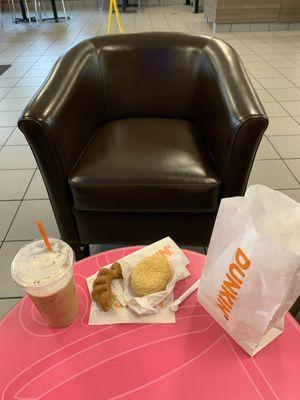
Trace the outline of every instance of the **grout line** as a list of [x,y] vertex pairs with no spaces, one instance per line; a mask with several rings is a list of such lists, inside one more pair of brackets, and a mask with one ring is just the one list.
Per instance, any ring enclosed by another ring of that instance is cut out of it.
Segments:
[[[293,172],[285,161],[286,160],[290,158],[282,158],[280,154],[277,150],[273,144],[271,140],[270,141],[266,135],[265,137],[269,142],[270,144],[278,155],[279,155],[280,159],[285,165],[287,167],[291,174],[299,185],[300,185],[300,181],[297,177]],[[284,190],[286,189],[282,189],[280,190]],[[291,159],[293,159],[292,157]]]
[[[282,134],[276,135],[272,134],[274,135],[266,134],[265,132],[264,136],[270,138],[276,137],[280,137],[283,138],[293,136],[291,137],[296,136],[294,137],[300,136],[300,132],[299,134],[286,134],[280,135]],[[272,118],[271,116],[270,118]]]
[[16,125],[12,126],[8,125],[10,126],[5,126],[7,125],[3,126],[1,124],[0,128],[13,128],[13,131],[17,126]]
[[283,191],[281,190],[288,191],[299,191],[300,189],[300,188],[291,188],[287,189],[274,189],[277,190]]
[[[265,61],[267,64],[281,75],[281,77],[283,77],[289,81],[293,86],[294,87],[296,87],[294,83],[279,70],[278,67],[275,67],[270,64],[271,59],[270,61],[266,60]],[[272,94],[268,91],[270,90],[266,89],[268,93],[272,96]],[[284,54],[280,52],[279,53],[284,56]],[[258,54],[255,50],[253,50],[257,53],[255,54]],[[274,48],[272,45],[270,46]],[[275,79],[277,78],[272,78]],[[263,79],[262,77],[261,79]],[[269,89],[271,89],[270,87]],[[274,87],[273,89],[275,89]]]
[[[255,158],[255,161],[269,161],[280,160],[280,155],[278,155],[278,158]],[[278,154],[277,151],[276,153]]]
[[28,147],[28,144],[7,144],[7,142],[8,142],[10,138],[8,138],[6,142],[4,142],[6,143],[1,146],[6,147]]
[[283,161],[283,162],[290,172],[297,182],[300,184],[300,181],[297,177],[293,172],[289,166],[285,161],[286,160],[288,160],[286,158],[281,160]]
[[[297,100],[276,100],[276,99],[273,101],[264,101],[264,103],[272,103],[276,102],[280,104],[279,105],[284,108],[281,104],[283,102],[287,103],[294,102],[299,102],[300,104],[300,98]],[[286,89],[284,90],[291,89],[295,89],[293,88],[276,88],[276,90],[279,89]],[[300,115],[294,115],[294,117],[299,117],[300,119]],[[270,92],[268,93],[272,96]],[[273,90],[274,88],[273,89],[269,88],[269,89]],[[260,90],[262,89],[258,89],[256,90]],[[296,89],[298,89],[297,87]]]
[[14,132],[16,128],[17,127],[13,128],[12,132],[11,133],[7,139],[5,141],[2,146],[0,150],[4,147]]
[[49,201],[49,199],[48,197],[44,197],[42,198],[27,198],[11,199],[0,199],[0,203],[9,202],[17,202],[21,201],[21,202],[38,201]]
[[36,201],[49,201],[49,197],[44,197],[42,198],[25,198],[22,200],[23,202]]
[[3,243],[4,242],[15,220],[19,210],[22,204],[24,198],[27,192],[35,174],[35,171],[34,171],[25,191],[19,205],[18,206],[16,211],[10,223],[5,235],[3,239]]
[[22,201],[22,198],[18,198],[20,199],[2,199],[1,198],[0,203],[13,202],[18,202]]
[[299,118],[299,122],[295,119],[299,117],[294,116],[291,116],[291,117],[300,127],[300,118]]
[[[0,168],[0,171],[4,171],[19,170],[35,170],[36,167],[32,167],[30,168]],[[7,146],[10,147],[12,146]]]
[[0,295],[0,300],[4,300],[17,299],[21,299],[24,297],[22,296],[15,296],[1,297]]
[[281,159],[281,156],[273,144],[265,134],[264,137],[266,141],[267,139],[267,141],[271,146],[274,150],[277,155],[278,155],[279,159]]

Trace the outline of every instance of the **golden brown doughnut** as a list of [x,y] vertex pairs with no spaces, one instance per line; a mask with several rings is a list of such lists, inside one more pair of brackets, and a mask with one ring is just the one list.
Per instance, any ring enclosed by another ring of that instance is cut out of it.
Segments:
[[162,255],[153,255],[142,260],[135,266],[131,274],[131,287],[136,296],[140,297],[165,290],[167,285],[171,278],[172,270],[170,265],[166,257]]
[[93,283],[92,298],[104,311],[108,311],[111,307],[113,303],[114,299],[111,289],[111,283],[113,279],[119,279],[123,278],[122,273],[121,265],[117,262],[112,264],[111,269],[105,268],[101,268],[98,273],[96,278]]

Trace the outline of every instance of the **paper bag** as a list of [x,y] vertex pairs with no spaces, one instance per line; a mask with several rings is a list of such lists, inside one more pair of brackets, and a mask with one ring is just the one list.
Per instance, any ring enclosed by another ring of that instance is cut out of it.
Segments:
[[284,316],[295,301],[300,291],[300,205],[283,194],[261,185],[256,185],[249,187],[244,197],[237,197],[222,199],[212,236],[198,291],[198,299],[201,304],[210,314],[249,355],[254,355],[284,331]]

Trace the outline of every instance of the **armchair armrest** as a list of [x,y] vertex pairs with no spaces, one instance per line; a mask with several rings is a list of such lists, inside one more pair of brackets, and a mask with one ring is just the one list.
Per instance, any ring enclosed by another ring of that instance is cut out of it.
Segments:
[[72,200],[68,183],[68,175],[96,130],[104,123],[105,117],[99,62],[93,45],[87,41],[81,43],[66,53],[56,64],[43,85],[24,111],[19,120],[18,125],[20,129],[24,134],[33,152],[42,173],[63,240],[71,242],[78,242],[78,238],[74,237],[75,227],[75,221],[71,210]]
[[203,50],[199,65],[199,79],[195,101],[195,120],[204,137],[215,164],[216,169],[220,175],[222,182],[221,197],[241,195],[244,193],[257,149],[264,132],[268,124],[268,119],[264,109],[249,79],[238,55],[232,47],[222,41],[214,39],[209,41]]

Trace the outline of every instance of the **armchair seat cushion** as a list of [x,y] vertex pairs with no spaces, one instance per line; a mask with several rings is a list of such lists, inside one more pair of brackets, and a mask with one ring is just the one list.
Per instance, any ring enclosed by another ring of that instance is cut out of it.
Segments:
[[109,122],[97,130],[78,160],[69,177],[69,182],[73,198],[73,206],[75,210],[86,211],[129,212],[133,211],[168,212],[209,212],[216,211],[218,206],[220,179],[213,165],[210,155],[199,131],[193,123],[185,120],[156,118],[129,118]]

